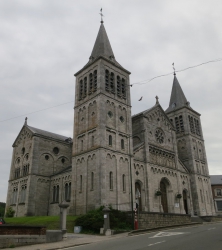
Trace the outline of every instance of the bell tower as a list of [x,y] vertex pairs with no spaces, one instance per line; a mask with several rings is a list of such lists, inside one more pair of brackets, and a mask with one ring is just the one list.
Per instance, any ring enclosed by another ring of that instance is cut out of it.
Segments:
[[196,215],[210,215],[214,214],[214,208],[213,204],[210,180],[208,167],[206,154],[204,142],[203,132],[201,126],[200,114],[191,108],[190,104],[187,100],[179,83],[175,73],[174,72],[174,77],[173,84],[169,106],[165,112],[166,112],[171,121],[174,125],[176,130],[176,134],[177,146],[179,158],[187,168],[190,172],[190,176],[191,180],[190,184],[191,186],[192,194],[188,194],[192,197],[194,209],[193,213]]
[[79,214],[103,205],[112,204],[113,208],[124,210],[129,210],[130,204],[130,186],[129,159],[132,143],[129,143],[131,131],[131,109],[129,79],[130,72],[121,66],[116,60],[104,26],[103,21],[101,21],[100,28],[91,54],[88,63],[80,70],[75,74],[76,78],[74,115],[73,150],[72,152],[73,184],[72,190],[73,204],[72,209],[75,214]]

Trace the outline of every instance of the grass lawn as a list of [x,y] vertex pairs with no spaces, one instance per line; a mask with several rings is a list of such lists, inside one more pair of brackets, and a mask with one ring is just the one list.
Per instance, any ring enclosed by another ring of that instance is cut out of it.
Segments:
[[[20,225],[29,225],[38,226],[38,225],[42,226],[46,226],[47,230],[55,230],[59,229],[59,216],[32,216],[30,217],[22,217],[4,218],[4,219],[7,224]],[[67,216],[67,230],[69,233],[73,233],[74,232],[75,218],[76,220],[77,216]]]

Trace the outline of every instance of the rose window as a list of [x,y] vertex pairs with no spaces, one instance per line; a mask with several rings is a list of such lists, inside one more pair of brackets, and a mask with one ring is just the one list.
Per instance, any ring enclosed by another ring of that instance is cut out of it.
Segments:
[[155,135],[157,142],[159,142],[161,145],[164,141],[164,136],[162,131],[158,129],[157,129],[155,133]]

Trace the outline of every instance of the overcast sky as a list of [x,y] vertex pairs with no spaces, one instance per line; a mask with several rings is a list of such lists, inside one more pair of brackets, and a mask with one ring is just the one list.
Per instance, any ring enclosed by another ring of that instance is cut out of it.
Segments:
[[[104,23],[116,60],[125,68],[131,72],[131,84],[172,72],[173,61],[177,71],[197,64],[222,57],[222,18],[221,13],[222,1],[208,0],[188,0],[184,1],[174,0],[151,1],[147,0],[100,0],[96,1],[88,0],[16,0],[0,0],[0,8],[0,121],[0,201],[5,202],[7,193],[9,175],[12,153],[12,145],[24,123],[25,117],[28,116],[28,124],[37,128],[67,136],[72,138],[73,124],[73,112],[75,88],[75,79],[73,75],[87,63],[93,47],[100,25],[99,9],[103,7]],[[178,73],[177,77],[184,92],[193,109],[200,113],[205,142],[210,174],[222,174],[221,168],[222,134],[220,130],[222,119],[222,83],[222,61],[205,65]],[[152,81],[143,85],[135,85],[131,88],[132,106],[132,115],[149,108],[155,104],[155,96],[158,95],[160,103],[164,109],[168,108],[173,79],[173,74]],[[47,108],[61,104],[65,104],[51,109]],[[28,114],[43,109],[48,109],[44,111]],[[137,101],[143,95],[142,103]]]

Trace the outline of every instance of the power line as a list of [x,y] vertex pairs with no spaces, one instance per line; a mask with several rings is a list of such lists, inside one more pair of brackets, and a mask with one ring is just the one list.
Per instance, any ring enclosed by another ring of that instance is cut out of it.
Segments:
[[[175,72],[181,72],[184,71],[188,70],[192,68],[195,68],[201,66],[205,64],[209,64],[210,63],[222,61],[222,58],[217,58],[219,59],[216,59],[205,62],[192,66],[190,66],[184,69],[180,70],[176,70]],[[157,78],[165,76],[172,75],[174,72],[170,72],[172,73],[169,73],[153,77],[153,78],[145,80],[131,84],[130,84],[131,86],[136,85],[142,85],[148,83]]]
[[8,119],[2,120],[0,122],[2,122],[14,119],[25,116],[35,113],[50,109],[60,106],[70,103],[72,103],[75,101],[70,101],[72,102],[68,102],[60,104],[47,108],[43,109],[28,113],[14,117]]
[[[14,117],[8,118],[10,119],[1,120],[0,122],[4,122],[10,120],[25,116],[35,113],[36,113],[50,109],[60,106],[70,103],[72,103],[75,101],[70,101],[72,102],[68,102],[60,104],[47,108],[43,109],[28,113]],[[207,64],[211,63],[216,62],[222,61],[222,58],[217,58],[219,59],[216,59],[205,62],[192,66],[190,66],[181,70],[176,70],[175,72],[180,72],[188,70],[192,68],[194,68]],[[130,86],[137,85],[141,85],[146,84],[157,78],[163,77],[165,76],[172,75],[174,72],[170,72],[172,73],[169,73],[153,77],[153,78],[145,80],[131,84],[130,85]]]

